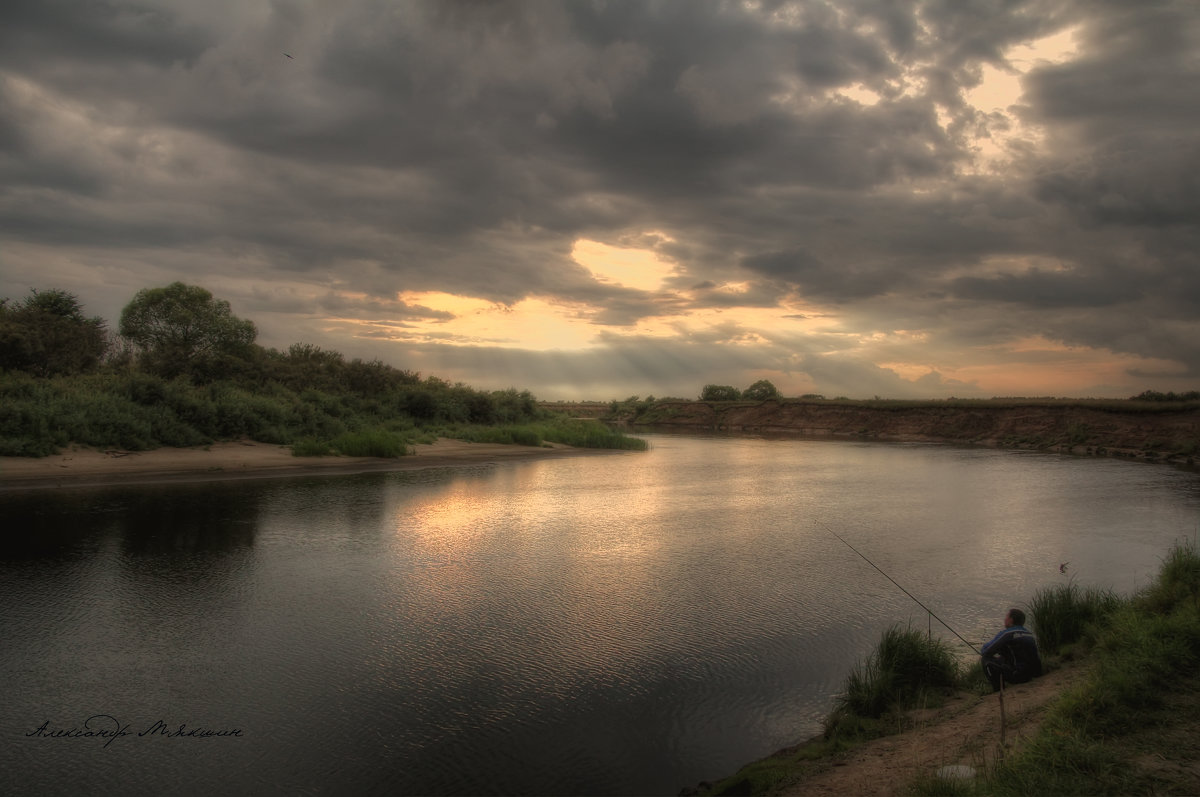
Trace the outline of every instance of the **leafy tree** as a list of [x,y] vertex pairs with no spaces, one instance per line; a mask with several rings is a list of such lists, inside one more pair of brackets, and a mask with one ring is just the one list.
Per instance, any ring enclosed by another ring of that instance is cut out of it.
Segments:
[[741,398],[741,394],[739,390],[733,386],[709,384],[704,386],[700,396],[700,400],[707,401],[726,401],[737,400]]
[[496,402],[492,395],[467,390],[464,399],[468,412],[468,416],[471,423],[489,425],[497,423],[498,417]]
[[536,399],[529,390],[522,390],[518,392],[514,387],[501,391],[494,391],[491,395],[495,402],[498,423],[526,423],[539,417],[540,413],[537,404]]
[[323,349],[317,345],[309,343],[294,343],[289,348],[286,355],[289,360],[295,363],[314,364],[320,366],[338,366],[344,362],[344,357],[340,352]]
[[780,393],[773,383],[768,380],[763,379],[756,382],[751,385],[743,392],[742,397],[746,399],[755,400],[764,400],[778,398]]
[[105,320],[98,317],[84,317],[81,305],[75,296],[63,290],[35,291],[10,308],[8,299],[0,300],[0,369],[24,371],[40,377],[83,373],[96,370],[109,348]]
[[355,358],[345,367],[344,378],[351,391],[363,397],[380,396],[397,385],[396,375],[397,371],[378,359],[365,361],[360,358]]
[[192,370],[197,363],[220,354],[237,354],[248,350],[258,334],[254,323],[234,316],[227,301],[215,299],[209,291],[201,287],[175,282],[163,288],[142,289],[122,311],[119,326],[120,334],[136,345],[141,351],[143,365],[149,370],[168,377]]

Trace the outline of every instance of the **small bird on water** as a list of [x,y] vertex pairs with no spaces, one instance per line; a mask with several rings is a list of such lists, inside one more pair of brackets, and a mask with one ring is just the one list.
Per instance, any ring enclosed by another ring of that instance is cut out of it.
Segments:
[[1069,562],[1064,562],[1059,565],[1060,573],[1066,574]]

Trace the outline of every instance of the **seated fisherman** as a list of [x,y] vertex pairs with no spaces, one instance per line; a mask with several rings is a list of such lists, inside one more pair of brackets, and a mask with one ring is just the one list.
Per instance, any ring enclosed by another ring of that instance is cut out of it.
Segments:
[[983,668],[995,692],[1001,688],[1001,678],[1006,685],[1024,683],[1042,674],[1042,665],[1035,637],[1024,625],[1026,615],[1019,609],[1009,609],[1004,621],[1005,628],[981,648]]

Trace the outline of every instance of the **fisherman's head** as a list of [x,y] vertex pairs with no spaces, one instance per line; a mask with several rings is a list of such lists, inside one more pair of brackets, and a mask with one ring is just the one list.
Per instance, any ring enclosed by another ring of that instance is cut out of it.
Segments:
[[1008,612],[1005,618],[1005,628],[1010,627],[1014,625],[1023,626],[1026,618],[1024,612],[1017,608],[1011,608]]

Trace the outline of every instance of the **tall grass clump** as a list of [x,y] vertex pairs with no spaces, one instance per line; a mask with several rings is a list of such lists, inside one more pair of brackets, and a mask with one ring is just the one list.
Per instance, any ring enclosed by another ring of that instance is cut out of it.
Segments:
[[891,711],[902,711],[940,697],[940,692],[958,685],[961,677],[959,661],[943,640],[931,637],[914,628],[895,625],[885,631],[875,649],[848,674],[833,711],[826,722],[826,736],[832,736],[844,732],[860,733],[867,725],[862,720],[880,718]]
[[1073,580],[1067,584],[1042,589],[1037,592],[1029,605],[1032,629],[1037,639],[1040,652],[1044,656],[1062,655],[1071,646],[1083,640],[1089,628],[1117,610],[1123,601],[1111,590],[1090,587],[1083,589]]
[[345,456],[395,458],[406,455],[408,451],[405,439],[400,435],[380,430],[370,430],[358,432],[348,432],[340,435],[331,442],[331,447],[338,453]]
[[543,440],[536,428],[526,425],[485,426],[475,425],[453,427],[445,431],[446,436],[469,442],[541,447]]
[[545,440],[581,448],[593,448],[644,451],[648,448],[646,441],[640,438],[628,436],[597,421],[592,420],[565,419],[560,421],[537,424],[536,428]]
[[1183,539],[1172,547],[1164,559],[1157,578],[1140,596],[1140,600],[1148,611],[1159,613],[1168,612],[1184,606],[1195,610],[1200,607],[1200,556],[1197,552],[1195,543]]
[[473,442],[540,446],[547,442],[558,443],[579,448],[595,448],[645,451],[648,445],[642,439],[625,435],[604,425],[599,421],[562,418],[534,423],[515,425],[485,426],[475,425],[457,426],[443,430],[446,436]]
[[331,442],[311,437],[306,437],[293,442],[291,446],[292,455],[296,457],[310,457],[327,456],[333,453]]

